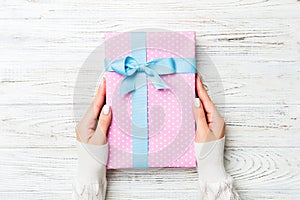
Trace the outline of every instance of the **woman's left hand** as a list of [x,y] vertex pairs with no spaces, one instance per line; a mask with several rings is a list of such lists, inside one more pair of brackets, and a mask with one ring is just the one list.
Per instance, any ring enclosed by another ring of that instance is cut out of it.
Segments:
[[[98,89],[97,93],[92,103],[83,117],[80,121],[76,126],[75,131],[76,129],[76,137],[79,142],[82,142],[87,144],[100,145],[106,144],[106,136],[111,122],[112,116],[112,111],[108,105],[104,105],[106,93],[106,81],[104,77],[101,84]],[[99,115],[99,119],[98,118]]]

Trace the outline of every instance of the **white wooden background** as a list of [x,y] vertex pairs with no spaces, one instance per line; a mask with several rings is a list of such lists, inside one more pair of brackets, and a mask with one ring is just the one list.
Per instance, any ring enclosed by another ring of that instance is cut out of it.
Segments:
[[[71,182],[76,169],[77,156],[75,149],[74,118],[73,105],[79,113],[84,111],[92,96],[82,96],[82,102],[73,102],[74,88],[79,71],[86,58],[102,43],[105,31],[129,31],[139,28],[163,28],[171,30],[195,30],[197,34],[197,59],[212,97],[227,121],[226,168],[235,179],[235,185],[243,199],[300,199],[300,28],[300,2],[296,0],[210,0],[196,1],[166,0],[162,1],[138,0],[117,1],[51,0],[6,1],[0,0],[0,180],[0,199],[71,199]],[[118,170],[108,172],[108,199],[195,199],[197,175],[195,169],[166,169],[158,171],[136,170]],[[217,68],[225,91],[220,91],[216,82],[220,80],[210,71],[213,67]],[[86,78],[87,91],[94,91],[95,83]],[[86,71],[87,76],[96,72]],[[222,98],[225,94],[225,103]]]

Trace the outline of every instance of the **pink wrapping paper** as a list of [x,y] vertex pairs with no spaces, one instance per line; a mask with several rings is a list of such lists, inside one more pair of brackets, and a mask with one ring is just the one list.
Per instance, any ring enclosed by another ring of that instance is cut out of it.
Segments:
[[[148,162],[149,167],[195,167],[196,163],[194,155],[194,143],[195,123],[192,111],[192,106],[195,96],[195,74],[189,73],[181,74],[173,74],[160,76],[171,89],[167,90],[157,90],[150,81],[147,82],[148,104],[148,125],[149,129],[148,146],[148,153],[149,157]],[[106,103],[111,106],[112,110],[113,116],[108,135],[109,151],[109,160],[107,165],[107,169],[132,168],[132,164],[131,109],[131,94],[120,98],[119,96],[120,84],[124,76],[114,72],[106,72]],[[195,32],[147,32],[147,61],[159,58],[177,57],[190,58],[195,58]],[[122,33],[110,32],[105,34],[105,51],[106,59],[111,60],[118,59],[130,55],[130,33]]]

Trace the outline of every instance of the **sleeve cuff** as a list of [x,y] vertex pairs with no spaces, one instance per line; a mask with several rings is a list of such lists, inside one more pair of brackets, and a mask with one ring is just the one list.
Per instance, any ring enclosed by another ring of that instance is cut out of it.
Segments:
[[221,180],[218,182],[211,183],[199,181],[198,183],[199,191],[199,199],[215,199],[234,200],[241,200],[237,192],[233,186],[233,178],[229,175],[223,180]]
[[94,183],[98,183],[100,184],[106,180],[106,166],[108,158],[108,143],[107,143],[103,145],[96,145],[88,144],[77,141],[77,145],[76,143],[78,154],[78,171],[77,177],[79,182],[86,184]]
[[213,182],[218,182],[218,181],[226,179],[227,175],[226,171],[225,171],[223,158],[224,154],[225,136],[221,138],[213,141],[200,143],[194,142],[195,151],[195,155],[197,162],[197,167],[199,179],[200,181]]
[[215,156],[219,157],[221,156],[223,157],[224,148],[225,144],[225,134],[222,138],[215,140],[207,142],[203,142],[197,143],[199,142],[194,142],[195,150],[195,155],[197,159],[202,160],[206,158],[206,157],[211,155],[212,151],[213,152],[218,154]]

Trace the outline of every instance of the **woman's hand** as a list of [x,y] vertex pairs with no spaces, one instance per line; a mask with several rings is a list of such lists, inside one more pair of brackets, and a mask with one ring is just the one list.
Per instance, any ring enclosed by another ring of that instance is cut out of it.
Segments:
[[200,79],[197,74],[196,83],[196,90],[199,98],[196,98],[195,101],[193,108],[194,117],[196,122],[197,130],[196,128],[195,142],[201,143],[203,142],[207,142],[219,139],[223,137],[224,136],[225,128],[225,124],[224,120],[219,113],[208,95]]
[[[98,89],[97,93],[92,103],[89,107],[87,111],[81,120],[76,126],[75,131],[76,129],[76,137],[79,142],[96,145],[101,145],[106,144],[106,138],[107,132],[111,122],[112,116],[112,111],[108,105],[104,105],[106,92],[106,82],[104,77],[101,84]],[[98,121],[98,116],[99,116],[99,120]]]
[[[195,139],[194,146],[195,144],[195,155],[197,162],[197,166],[199,183],[208,182],[213,182],[217,183],[221,181],[226,180],[227,175],[224,166],[223,158],[225,139],[224,133],[225,125],[224,119],[220,115],[208,95],[202,83],[197,76],[196,83],[196,88],[199,98],[196,98],[194,103],[193,110],[197,128],[196,130]],[[205,188],[202,184],[201,188]]]

